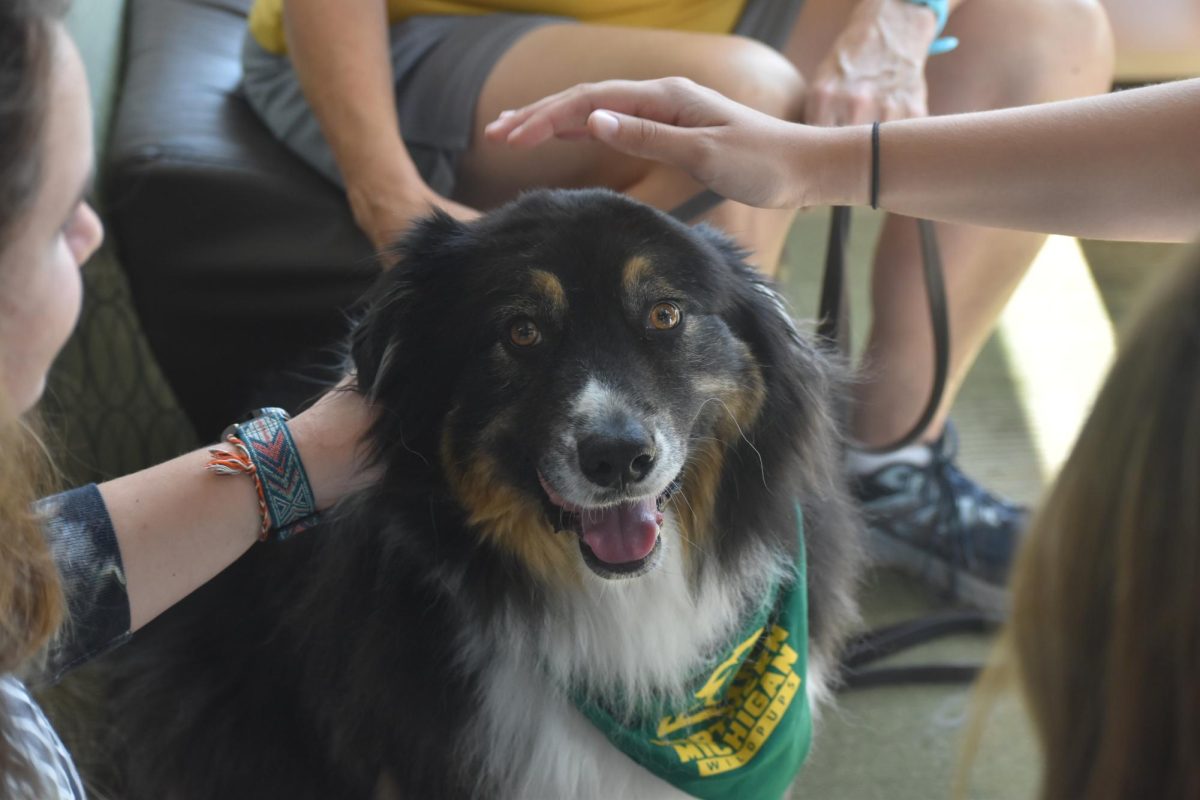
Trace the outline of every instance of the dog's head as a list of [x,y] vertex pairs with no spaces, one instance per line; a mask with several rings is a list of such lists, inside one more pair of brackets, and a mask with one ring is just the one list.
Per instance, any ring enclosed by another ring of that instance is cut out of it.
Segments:
[[609,579],[639,576],[655,567],[663,546],[664,516],[672,517],[691,562],[737,549],[746,537],[776,535],[785,551],[794,548],[794,527],[770,516],[793,513],[795,496],[835,480],[826,469],[834,445],[824,399],[828,388],[823,362],[795,331],[781,303],[729,241],[711,230],[689,228],[644,205],[605,191],[531,193],[478,221],[465,225],[440,214],[422,222],[397,246],[401,264],[382,280],[352,344],[361,389],[383,409],[373,436],[394,492],[415,487],[451,495],[477,536],[522,563],[536,579],[570,583],[590,574]]

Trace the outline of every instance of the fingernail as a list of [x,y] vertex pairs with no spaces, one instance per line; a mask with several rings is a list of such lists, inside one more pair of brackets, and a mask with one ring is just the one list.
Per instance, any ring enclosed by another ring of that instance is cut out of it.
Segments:
[[499,113],[498,119],[503,119],[515,113],[515,111],[510,109],[511,110],[504,110]]
[[596,110],[590,116],[589,121],[599,135],[606,137],[610,137],[615,135],[619,128],[619,121],[617,117],[608,111],[600,110]]

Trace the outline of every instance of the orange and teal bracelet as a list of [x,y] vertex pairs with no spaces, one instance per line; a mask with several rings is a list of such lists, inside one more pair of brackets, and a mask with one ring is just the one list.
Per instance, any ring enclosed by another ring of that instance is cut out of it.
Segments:
[[206,465],[206,469],[218,475],[248,474],[254,479],[262,518],[259,541],[281,541],[316,524],[318,519],[313,493],[297,449],[286,424],[290,416],[280,408],[265,408],[255,411],[249,420],[229,426],[222,438],[234,447],[233,451],[214,448],[209,451],[212,458]]

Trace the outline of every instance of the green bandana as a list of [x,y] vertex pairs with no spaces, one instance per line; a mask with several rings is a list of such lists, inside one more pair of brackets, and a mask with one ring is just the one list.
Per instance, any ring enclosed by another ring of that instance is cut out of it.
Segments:
[[777,800],[785,794],[810,748],[812,735],[811,711],[803,684],[807,660],[806,574],[802,517],[797,507],[800,541],[796,581],[785,587],[776,586],[768,603],[751,619],[727,657],[698,682],[691,705],[675,714],[647,713],[639,723],[628,724],[618,721],[607,710],[578,696],[574,698],[581,711],[604,733],[611,743],[643,767],[683,791],[701,799]]

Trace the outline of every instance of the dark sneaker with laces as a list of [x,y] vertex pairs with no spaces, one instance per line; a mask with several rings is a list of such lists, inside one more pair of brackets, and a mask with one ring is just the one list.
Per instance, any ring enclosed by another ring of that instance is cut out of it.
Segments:
[[942,436],[930,446],[930,463],[921,465],[897,461],[854,479],[854,489],[867,517],[872,555],[877,564],[898,567],[917,576],[946,592],[951,601],[963,601],[982,610],[1003,613],[1007,605],[1006,579],[1020,536],[1027,520],[1027,510],[989,493],[961,471],[956,464],[957,435],[949,422]]

